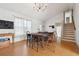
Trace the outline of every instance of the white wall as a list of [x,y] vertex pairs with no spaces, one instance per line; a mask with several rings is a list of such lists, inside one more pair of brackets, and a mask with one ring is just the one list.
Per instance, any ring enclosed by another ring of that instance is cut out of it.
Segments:
[[[11,17],[10,12],[6,12],[5,10],[0,8],[0,20],[4,20],[13,21],[12,16]],[[13,29],[5,29],[7,30],[3,29],[0,29],[0,33],[9,33],[7,32],[12,33],[13,31]]]
[[45,24],[45,31],[52,32],[55,30],[49,27],[51,25],[55,25],[57,23],[61,23],[61,25],[60,26],[56,26],[57,36],[60,37],[61,37],[61,31],[63,19],[63,13],[60,13],[58,14],[51,19],[47,20]]
[[32,32],[34,33],[39,31],[39,26],[41,25],[41,21],[39,20],[33,19],[31,20],[32,22]]
[[[41,23],[41,21],[39,20],[33,19],[26,16],[22,15],[18,13],[16,13],[12,11],[5,9],[0,8],[0,19],[3,20],[13,21],[14,22],[15,21],[15,17],[14,16],[18,17],[22,17],[22,20],[31,20],[32,22],[32,32],[38,32],[38,28]],[[0,29],[0,34],[3,33],[14,33],[15,32],[14,29]],[[20,41],[21,41],[23,37],[19,36],[21,35],[20,32],[18,37],[20,38],[16,38],[16,35],[15,38],[15,42]],[[12,43],[12,38],[11,41]],[[21,32],[23,32],[22,30]],[[17,21],[17,20],[16,19],[16,21]],[[10,36],[10,38],[11,38],[11,37]]]
[[[13,21],[12,16],[9,11],[8,13],[6,10],[0,8],[0,20],[2,20]],[[0,29],[0,34],[5,33],[14,33],[14,30],[12,29]],[[11,39],[11,43],[12,42],[12,38],[9,36],[7,36]]]
[[74,9],[73,7],[74,11],[74,18],[76,29],[75,35],[76,39],[76,42],[79,47],[79,4],[75,4]]

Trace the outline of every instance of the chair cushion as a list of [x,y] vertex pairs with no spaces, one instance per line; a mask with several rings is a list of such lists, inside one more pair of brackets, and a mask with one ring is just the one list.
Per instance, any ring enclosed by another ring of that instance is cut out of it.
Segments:
[[27,39],[31,39],[30,40],[32,39],[32,35],[31,34],[27,34]]
[[8,40],[8,38],[4,37],[0,37],[0,42],[3,42]]

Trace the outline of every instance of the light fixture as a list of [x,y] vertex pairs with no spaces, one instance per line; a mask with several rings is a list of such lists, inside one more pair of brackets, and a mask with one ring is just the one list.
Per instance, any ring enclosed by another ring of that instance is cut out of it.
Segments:
[[38,12],[46,10],[47,6],[47,4],[43,3],[34,3],[33,8],[34,10]]

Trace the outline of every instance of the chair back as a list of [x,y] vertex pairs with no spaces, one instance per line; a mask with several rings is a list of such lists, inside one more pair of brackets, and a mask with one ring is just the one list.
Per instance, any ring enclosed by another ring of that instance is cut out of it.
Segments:
[[31,39],[30,40],[32,39],[32,35],[31,34],[27,34],[27,39]]

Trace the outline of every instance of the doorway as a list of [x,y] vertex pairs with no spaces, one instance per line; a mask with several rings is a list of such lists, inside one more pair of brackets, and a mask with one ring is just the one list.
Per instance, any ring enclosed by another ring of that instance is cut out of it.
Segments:
[[67,10],[69,11],[65,11],[65,24],[72,23],[72,10]]
[[66,17],[66,23],[70,23],[70,17]]

